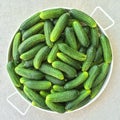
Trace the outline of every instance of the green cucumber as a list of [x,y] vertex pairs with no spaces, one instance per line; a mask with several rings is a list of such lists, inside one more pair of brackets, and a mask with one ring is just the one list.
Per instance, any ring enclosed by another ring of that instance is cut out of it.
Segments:
[[79,52],[80,52],[84,54],[86,54],[86,48],[85,47],[81,47],[79,50]]
[[61,16],[62,14],[66,12],[66,10],[62,8],[57,8],[55,9],[51,9],[42,11],[40,14],[40,18],[43,19],[48,19],[57,18]]
[[39,92],[42,97],[46,98],[47,95],[50,94],[48,91],[42,90]]
[[39,20],[41,20],[39,16],[40,12],[39,12],[35,14],[23,22],[20,26],[20,30],[25,30],[31,27],[37,23],[41,21]]
[[85,89],[91,89],[92,85],[94,82],[96,78],[100,72],[100,68],[96,65],[95,65],[91,67],[89,71],[89,76],[87,80],[85,81],[84,86]]
[[53,90],[60,92],[65,91],[64,87],[59,85],[53,85]]
[[16,74],[14,68],[15,70],[15,66],[13,61],[9,61],[7,64],[7,70],[11,79],[13,83],[16,87],[21,87],[20,80],[19,82],[20,77]]
[[53,29],[53,25],[51,21],[50,20],[46,20],[48,21],[45,21],[44,28],[44,32],[46,40],[46,44],[50,47],[54,46],[53,45],[53,44],[50,40],[50,35]]
[[79,61],[85,61],[86,59],[86,55],[75,50],[64,43],[60,43],[59,45],[58,43],[58,47],[60,51],[72,58]]
[[43,28],[44,24],[44,22],[41,22],[33,26],[27,30],[23,33],[22,39],[25,40],[33,35],[38,34],[36,33],[40,33],[38,32]]
[[49,75],[45,75],[46,80],[47,80],[56,85],[64,85],[65,83],[65,81],[62,81],[56,78]]
[[27,61],[25,61],[23,66],[26,68],[33,67],[33,59]]
[[100,67],[101,70],[99,75],[97,77],[95,81],[96,82],[94,82],[92,87],[94,87],[101,83],[101,82],[105,80],[105,78],[107,75],[109,71],[110,65],[106,63],[103,63]]
[[53,67],[63,72],[67,75],[68,78],[74,78],[77,74],[76,68],[75,70],[73,67],[72,67],[63,62],[59,61],[54,61],[52,64]]
[[76,87],[81,85],[88,77],[88,73],[87,72],[83,72],[81,73],[74,79],[66,83],[64,86],[65,89],[72,89]]
[[16,67],[15,70],[16,73],[21,76],[29,79],[33,79],[38,80],[43,78],[44,76],[41,72],[34,69],[29,69],[20,67]]
[[67,103],[65,107],[66,110],[70,110],[74,108],[75,107],[76,107],[86,98],[90,95],[91,91],[89,90],[82,90],[79,95],[76,99]]
[[20,56],[18,50],[18,48],[21,42],[21,33],[19,32],[17,33],[16,33],[13,40],[12,51],[13,60],[14,60],[16,64],[19,63],[20,58],[18,57]]
[[62,61],[68,64],[78,70],[80,70],[81,66],[81,63],[71,58],[63,53],[59,52],[58,51],[57,56],[61,61]]
[[48,75],[50,75],[61,80],[65,79],[64,78],[64,76],[62,72],[52,67],[51,65],[43,63],[40,68],[39,70],[44,73]]
[[48,55],[47,59],[48,63],[51,63],[56,59],[58,50],[58,45],[56,44],[55,43],[51,50],[49,54]]
[[69,27],[66,27],[65,32],[66,40],[69,46],[76,50],[77,50],[77,44],[75,35],[73,29]]
[[20,57],[22,60],[29,60],[35,57],[36,53],[44,46],[46,45],[44,43],[40,43],[42,44],[37,45],[29,50],[21,54]]
[[72,27],[73,22],[77,20],[75,19],[70,18],[68,21],[68,26],[71,27]]
[[51,95],[53,93],[56,93],[56,91],[52,88],[50,91]]
[[73,24],[73,28],[78,39],[80,43],[83,47],[88,47],[89,43],[89,41],[88,37],[86,33],[82,27],[82,26],[78,21],[74,21]]
[[40,104],[35,101],[32,101],[32,105],[38,107],[42,107],[39,105]]
[[91,46],[91,47],[88,48],[87,53],[87,57],[82,66],[82,71],[86,71],[91,67],[92,63],[94,60],[96,53],[96,49],[95,48]]
[[75,9],[71,9],[70,12],[71,15],[76,19],[87,24],[89,26],[93,28],[97,26],[96,22],[95,21],[95,20],[85,13],[81,11]]
[[35,46],[41,42],[44,42],[45,40],[45,36],[42,34],[38,34],[34,35],[27,39],[21,43],[18,49],[19,53],[21,54],[25,52]]
[[89,26],[83,26],[83,28],[87,35],[89,35],[90,30]]
[[77,90],[70,90],[68,91],[58,92],[47,95],[46,99],[47,101],[56,102],[65,102],[73,100],[77,97],[78,97],[79,93]]
[[45,59],[48,54],[49,54],[50,48],[47,46],[42,47],[39,51],[38,51],[33,60],[33,64],[35,69],[39,69],[41,65],[41,64]]
[[100,38],[100,42],[102,47],[103,52],[104,60],[106,63],[111,63],[112,59],[112,52],[109,40],[104,34],[101,34]]
[[64,13],[66,14],[61,15],[58,20],[50,35],[50,38],[51,42],[56,42],[54,41],[58,40],[66,26],[69,18],[69,14],[68,13]]

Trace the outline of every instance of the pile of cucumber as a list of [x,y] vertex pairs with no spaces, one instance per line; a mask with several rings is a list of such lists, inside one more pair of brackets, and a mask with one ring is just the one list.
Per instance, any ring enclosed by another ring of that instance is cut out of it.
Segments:
[[70,9],[70,10],[62,8],[56,8],[42,11],[37,13],[23,22],[14,37],[11,46],[9,58],[7,65],[7,69],[10,77],[12,81],[21,94],[32,103],[32,105],[48,110],[63,113],[67,111],[71,111],[81,107],[86,104],[98,94],[103,85],[110,68],[110,66],[112,59],[112,54],[110,44],[108,38],[103,34],[93,18],[92,18],[83,12],[75,9]]

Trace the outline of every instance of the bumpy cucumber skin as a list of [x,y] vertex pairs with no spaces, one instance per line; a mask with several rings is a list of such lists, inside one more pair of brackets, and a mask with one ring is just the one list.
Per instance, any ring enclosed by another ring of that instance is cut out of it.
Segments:
[[76,60],[81,61],[85,61],[86,59],[86,55],[75,50],[70,47],[64,43],[59,43],[58,46],[59,50],[70,57]]
[[21,43],[18,49],[19,53],[21,54],[25,52],[35,46],[41,42],[44,42],[45,40],[45,36],[42,34],[38,34],[34,35],[27,39]]
[[66,104],[65,108],[66,110],[70,110],[74,108],[75,107],[81,103],[79,102],[81,102],[90,95],[91,91],[89,90],[82,90],[79,95],[75,100],[68,102],[68,104]]
[[103,52],[104,60],[106,63],[111,63],[112,59],[112,51],[110,45],[109,39],[103,34],[102,33],[100,37],[100,41],[102,48]]
[[63,62],[59,61],[54,61],[52,64],[53,67],[63,72],[67,75],[68,78],[74,78],[77,74],[76,68],[75,70],[73,67],[72,67]]
[[82,66],[82,71],[86,71],[91,67],[92,63],[94,60],[96,53],[96,49],[94,47],[90,47],[89,49],[88,47],[87,53],[87,57]]
[[16,67],[15,70],[16,73],[21,76],[29,79],[33,79],[38,80],[43,78],[44,76],[40,71],[32,70],[33,69],[28,69],[20,67]]
[[58,18],[59,17],[64,13],[66,12],[66,10],[62,8],[59,8],[55,9],[45,10],[40,13],[40,18],[45,20],[46,19]]
[[20,57],[21,59],[27,61],[25,60],[29,60],[33,58],[34,58],[34,57],[39,50],[44,46],[46,45],[43,43],[40,44],[27,51],[21,54]]
[[49,53],[50,49],[48,46],[45,46],[41,48],[35,56],[33,62],[34,67],[37,69],[39,69],[41,65],[42,61],[44,61],[46,57]]
[[40,68],[39,70],[44,73],[48,75],[50,75],[61,80],[65,79],[64,78],[64,76],[62,72],[52,67],[51,65],[43,63]]
[[53,29],[53,25],[51,21],[50,20],[46,20],[48,21],[45,21],[44,26],[44,32],[46,40],[46,44],[50,47],[54,46],[53,45],[53,44],[50,40],[50,35]]
[[73,28],[78,39],[80,43],[83,47],[88,47],[89,43],[89,41],[88,37],[86,33],[82,27],[82,26],[78,21],[74,21],[73,24]]
[[87,90],[92,88],[93,83],[100,72],[100,68],[96,65],[94,65],[94,66],[90,68],[89,72],[89,76],[87,80],[86,80],[84,84],[84,88]]
[[64,86],[65,89],[72,89],[78,86],[84,82],[88,77],[88,73],[87,72],[83,72],[81,73],[74,79],[66,83]]
[[81,11],[79,11],[75,9],[71,9],[70,12],[70,13],[72,16],[80,21],[84,22],[89,26],[93,28],[97,26],[97,25],[94,19],[89,16]]
[[15,36],[14,36],[12,48],[12,53],[13,59],[17,65],[18,62],[19,63],[20,58],[19,55],[20,57],[18,50],[18,48],[21,42],[21,33],[19,31],[18,34],[17,32]]
[[69,27],[66,27],[65,32],[66,40],[70,47],[71,47],[76,50],[77,50],[77,44],[75,35],[73,29]]
[[9,61],[7,64],[7,70],[11,79],[13,83],[16,87],[20,87],[21,85],[19,80],[21,78],[16,74],[14,68],[15,70],[15,66],[13,61]]
[[[51,33],[50,38],[51,41],[54,42],[59,39],[59,38],[67,24],[69,16],[69,14],[68,13],[64,13],[66,14],[61,15],[56,24]],[[61,27],[60,28],[60,26],[61,26]]]
[[41,22],[33,26],[27,30],[23,33],[22,40],[25,40],[31,36],[36,34],[43,28],[44,24],[44,22]]
[[20,26],[20,30],[25,30],[31,27],[37,23],[41,21],[39,20],[41,20],[39,16],[40,12],[39,12],[35,14],[23,22]]
[[69,91],[58,92],[51,94],[47,95],[46,99],[47,101],[56,102],[65,102],[70,101],[76,98],[77,96],[78,98],[79,92],[76,90],[67,90]]

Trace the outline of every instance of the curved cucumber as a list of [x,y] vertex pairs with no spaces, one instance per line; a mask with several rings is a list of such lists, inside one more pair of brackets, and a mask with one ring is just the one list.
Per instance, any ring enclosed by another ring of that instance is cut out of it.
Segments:
[[45,36],[42,34],[37,34],[35,35],[34,35],[27,39],[21,43],[18,49],[19,53],[21,54],[25,52],[35,46],[41,42],[45,41]]
[[106,63],[111,63],[112,59],[112,53],[109,41],[107,37],[103,34],[101,34],[100,39],[100,40],[102,47],[103,52],[104,60]]
[[79,20],[80,21],[84,22],[89,26],[93,28],[97,26],[97,25],[93,18],[92,18],[88,15],[81,11],[79,11],[75,9],[71,9],[70,12],[70,13],[74,18]]
[[91,89],[93,83],[100,72],[100,68],[96,65],[94,65],[94,66],[90,68],[89,72],[89,76],[87,80],[85,81],[84,86],[85,89]]
[[87,47],[88,47],[89,43],[89,41],[88,37],[86,33],[82,27],[82,26],[78,21],[74,21],[73,24],[73,28],[78,39],[82,46]]
[[33,26],[27,30],[23,33],[22,39],[25,40],[31,36],[36,34],[43,28],[44,24],[44,22],[41,22]]
[[21,87],[20,80],[19,82],[20,77],[16,74],[14,68],[15,70],[15,66],[13,61],[9,61],[7,64],[7,70],[11,79],[13,83],[16,87]]
[[40,18],[43,19],[48,19],[57,18],[61,16],[62,14],[66,12],[66,10],[62,8],[57,8],[55,9],[51,9],[42,11],[40,14]]
[[66,27],[65,32],[65,34],[66,40],[70,47],[71,47],[76,50],[77,50],[77,44],[75,35],[73,29],[69,27]]
[[66,14],[61,15],[58,20],[56,24],[51,33],[50,38],[51,41],[54,42],[59,39],[59,38],[66,26],[69,18],[69,14],[68,13],[64,13]]
[[72,67],[63,62],[59,61],[54,61],[52,64],[53,67],[63,72],[67,75],[68,78],[74,78],[77,74],[76,68],[75,70],[73,67]]
[[83,72],[81,73],[74,79],[66,83],[64,86],[65,89],[72,89],[82,84],[88,77],[88,73],[87,72]]
[[53,85],[53,90],[60,92],[65,91],[64,87],[59,85]]
[[75,50],[64,43],[60,43],[59,45],[58,43],[58,47],[60,51],[72,58],[79,61],[85,61],[86,59],[86,55]]
[[62,72],[52,67],[51,65],[43,63],[40,68],[39,70],[44,73],[48,75],[50,75],[61,80],[65,79],[64,78],[64,76]]
[[96,53],[96,49],[94,47],[90,47],[89,49],[88,47],[87,53],[87,57],[82,66],[82,71],[87,71],[90,67],[92,64],[92,63],[94,60]]
[[80,70],[81,66],[81,63],[71,58],[63,53],[59,52],[58,51],[57,56],[61,61],[62,61],[68,64],[78,70]]
[[35,56],[33,62],[34,67],[37,69],[39,69],[41,65],[42,61],[44,61],[46,57],[49,53],[50,49],[48,46],[45,46],[41,48]]

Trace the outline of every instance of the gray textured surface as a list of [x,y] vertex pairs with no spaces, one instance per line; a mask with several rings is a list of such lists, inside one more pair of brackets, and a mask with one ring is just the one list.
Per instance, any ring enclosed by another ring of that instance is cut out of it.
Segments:
[[[120,17],[119,13],[120,7],[120,0],[114,1],[116,0],[61,0],[0,0],[0,120],[35,120],[51,120],[49,119],[56,120],[109,120],[120,120],[120,95],[119,91],[120,85],[119,74],[120,62],[119,64],[120,58]],[[90,14],[96,6],[100,6],[114,19],[115,23],[113,27],[106,31],[111,40],[112,46],[113,46],[114,58],[114,65],[112,75],[110,79],[110,81],[107,87],[101,96],[92,104],[86,108],[82,110],[68,114],[62,114],[64,115],[57,114],[53,114],[38,110],[32,107],[30,109],[25,116],[23,116],[16,111],[11,105],[7,103],[6,99],[9,95],[15,91],[12,85],[11,84],[9,77],[6,70],[7,54],[8,49],[11,38],[13,35],[15,31],[22,22],[22,21],[35,12],[45,8],[52,7],[70,7],[77,8],[83,10],[87,13]]]

